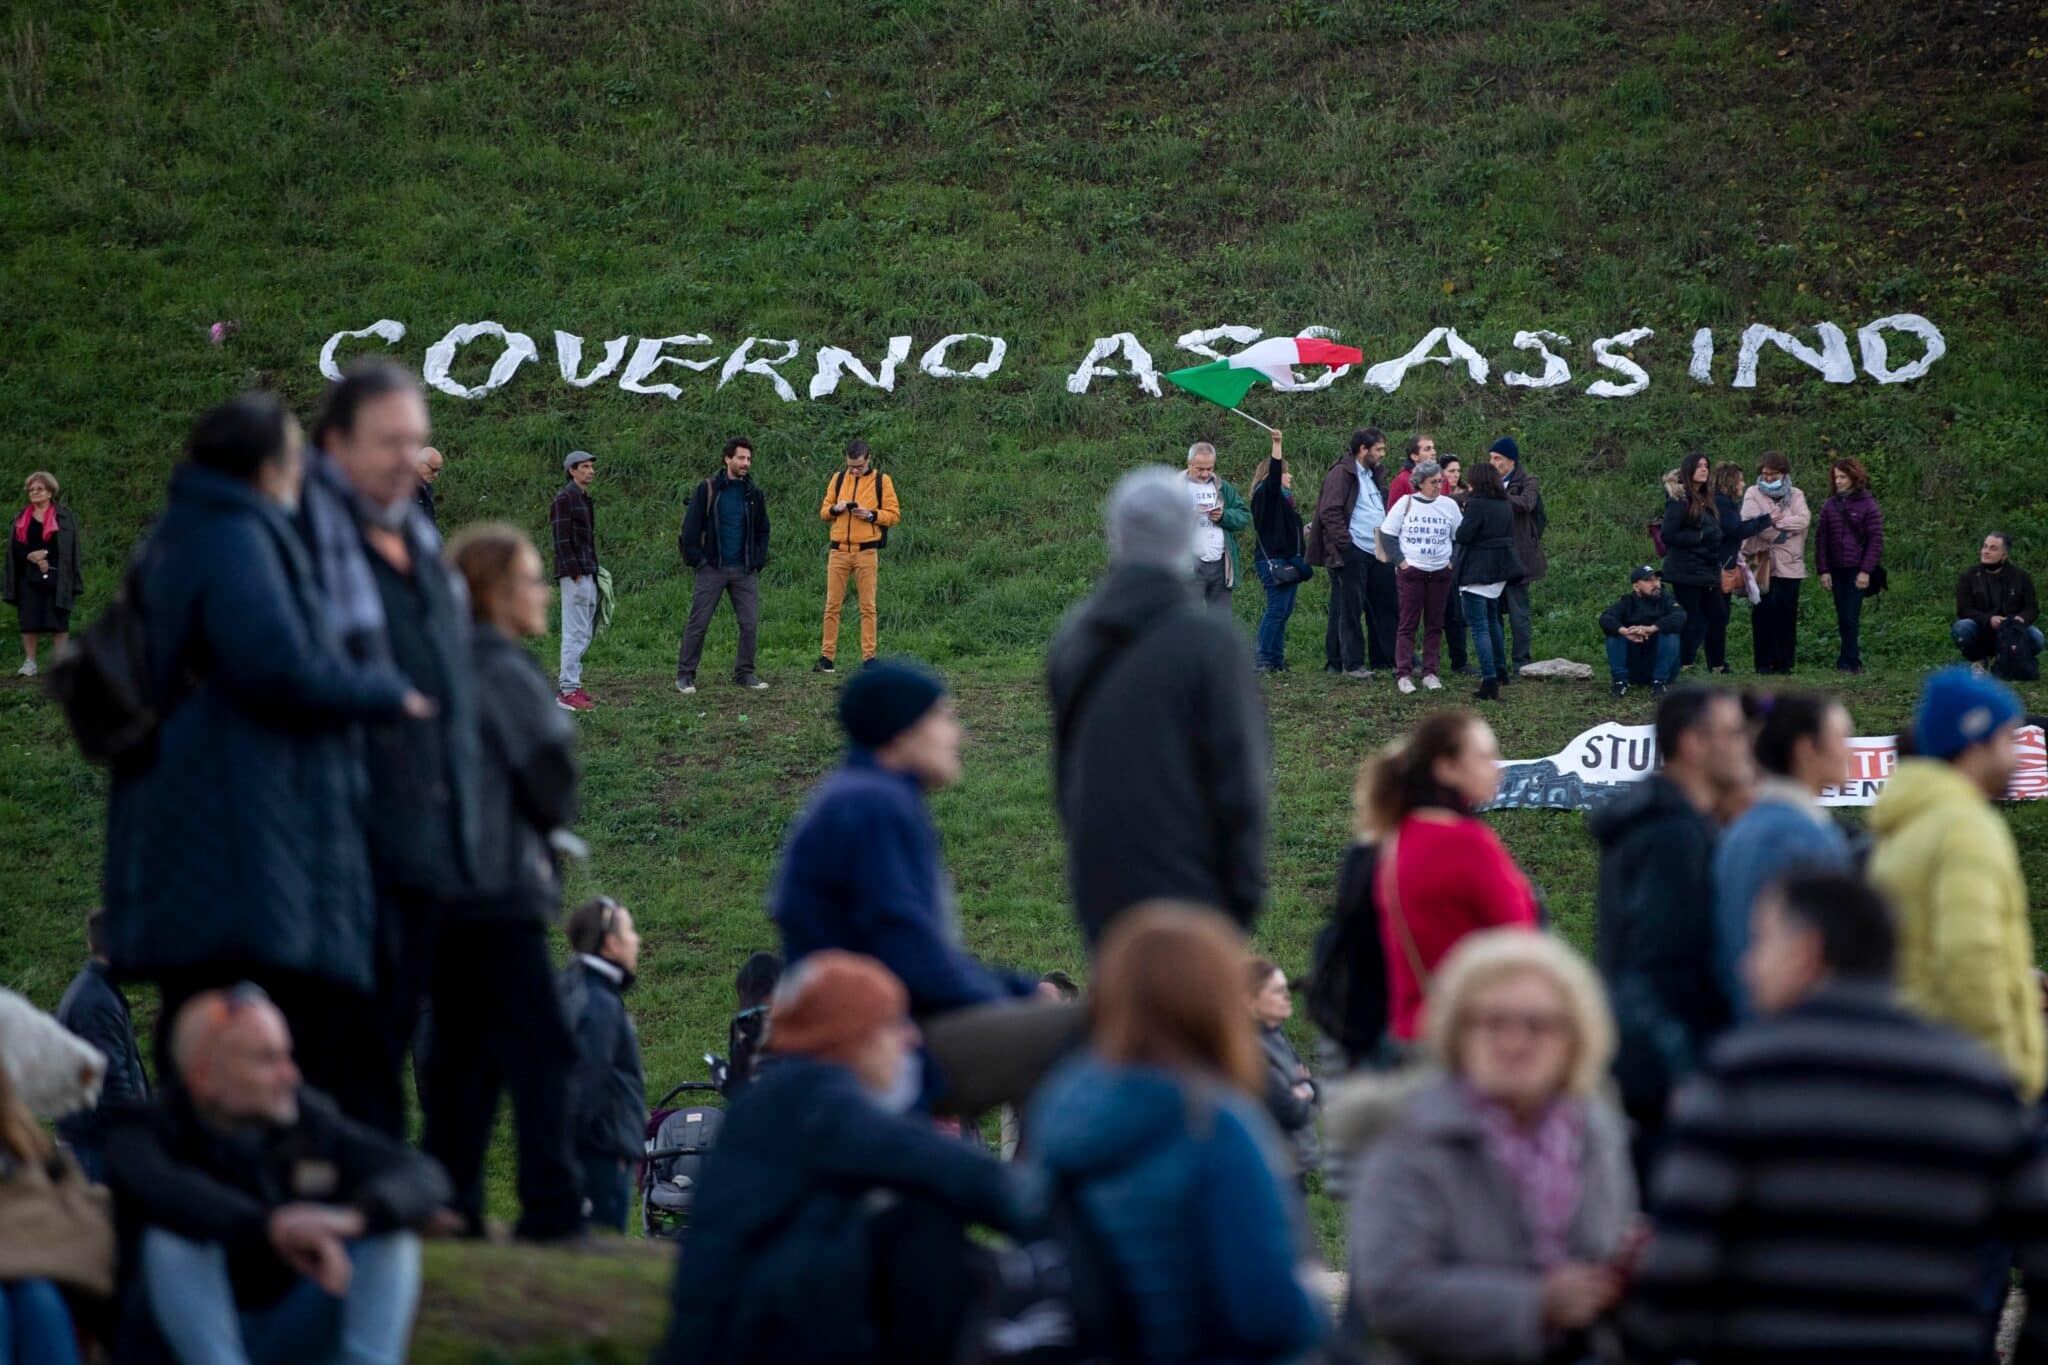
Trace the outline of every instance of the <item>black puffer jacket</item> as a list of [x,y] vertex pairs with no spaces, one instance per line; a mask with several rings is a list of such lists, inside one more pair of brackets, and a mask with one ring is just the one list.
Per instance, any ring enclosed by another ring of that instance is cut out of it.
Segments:
[[[722,560],[716,502],[732,481],[723,469],[697,485],[688,501],[677,545],[688,567],[719,566]],[[770,527],[764,492],[749,478],[738,481],[745,507],[743,558],[745,570],[758,573],[767,563]]]
[[571,1078],[568,1102],[572,1143],[579,1156],[636,1160],[645,1150],[646,1105],[643,1067],[637,1034],[622,997],[622,984],[580,958],[570,963],[557,978],[558,998],[578,1044],[579,1060]]
[[1682,630],[1687,614],[1671,597],[1660,591],[1656,596],[1646,597],[1631,591],[1601,614],[1598,621],[1605,636],[1618,635],[1622,629],[1635,626],[1656,626],[1661,634],[1676,635]]
[[1524,568],[1516,550],[1514,530],[1514,509],[1506,500],[1476,497],[1467,500],[1464,507],[1464,518],[1454,536],[1454,544],[1460,548],[1456,580],[1459,588],[1497,583],[1515,584],[1523,581]]
[[1744,520],[1741,514],[1741,500],[1717,491],[1715,498],[1717,516],[1721,531],[1720,568],[1734,568],[1740,560],[1743,542],[1771,527],[1772,521],[1768,513]]
[[466,914],[552,920],[559,908],[560,878],[547,837],[575,819],[579,778],[574,725],[556,704],[553,689],[530,654],[495,628],[479,624],[472,640],[479,699],[480,761],[476,804],[482,818],[477,854],[479,894],[462,905]]
[[1675,480],[1666,479],[1667,497],[1661,529],[1666,551],[1662,574],[1665,583],[1690,586],[1718,586],[1721,566],[1722,529],[1718,513],[1711,505],[1696,521],[1689,518],[1687,502],[1679,496]]

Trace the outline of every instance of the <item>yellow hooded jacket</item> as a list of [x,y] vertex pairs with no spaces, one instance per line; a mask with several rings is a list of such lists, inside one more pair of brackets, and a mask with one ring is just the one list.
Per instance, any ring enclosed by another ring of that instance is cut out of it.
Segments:
[[[900,521],[900,508],[893,482],[889,476],[871,468],[868,472],[856,477],[841,469],[829,482],[820,510],[820,518],[831,525],[831,543],[835,549],[857,549],[886,540],[886,530]],[[835,516],[831,509],[839,501],[847,501],[878,514],[873,522],[856,517],[851,509]]]
[[2015,842],[2005,820],[1974,784],[1948,763],[1925,758],[1902,760],[1890,778],[1869,819],[1877,840],[1868,870],[1871,881],[1893,899],[1899,918],[1899,984],[1906,1003],[1927,1017],[1967,1032],[2001,1058],[2028,1102],[2041,1096],[2048,1074],[2048,1057],[2025,887]]

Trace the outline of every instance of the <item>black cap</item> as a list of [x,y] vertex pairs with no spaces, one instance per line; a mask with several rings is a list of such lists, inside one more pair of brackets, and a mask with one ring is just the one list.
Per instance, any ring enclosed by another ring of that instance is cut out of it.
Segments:
[[1642,565],[1633,570],[1631,576],[1631,584],[1659,578],[1661,573],[1655,565]]

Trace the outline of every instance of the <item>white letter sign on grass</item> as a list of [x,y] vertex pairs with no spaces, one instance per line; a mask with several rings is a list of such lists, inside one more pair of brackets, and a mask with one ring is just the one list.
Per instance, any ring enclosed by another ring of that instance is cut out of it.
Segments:
[[381,319],[366,328],[336,332],[327,339],[319,353],[319,368],[322,375],[331,381],[338,381],[344,376],[335,359],[336,348],[343,339],[375,337],[382,339],[388,345],[396,345],[406,334],[407,329],[403,323],[390,319]]
[[1226,324],[1183,333],[1176,341],[1176,347],[1193,353],[1211,361],[1227,360],[1225,355],[1215,349],[1211,343],[1227,339],[1242,347],[1258,340],[1264,335],[1261,329],[1239,324]]
[[1742,335],[1735,374],[1730,387],[1755,388],[1759,354],[1765,344],[1774,345],[1801,362],[1817,370],[1827,383],[1846,384],[1854,381],[1855,370],[1842,329],[1832,323],[1822,322],[1814,328],[1823,345],[1818,351],[1788,333],[1761,323],[1751,325]]
[[554,336],[560,374],[564,381],[574,387],[586,388],[608,377],[617,370],[631,337],[621,336],[607,340],[603,359],[592,371],[579,377],[584,340],[578,335],[556,329]]
[[[1858,338],[1864,369],[1880,384],[1904,383],[1922,377],[1947,350],[1943,334],[1925,317],[1909,313],[1892,315],[1876,320],[1859,329]],[[1898,369],[1889,368],[1887,345],[1883,333],[1887,330],[1903,331],[1920,337],[1926,349],[1920,358]]]
[[618,386],[622,391],[658,395],[674,400],[681,397],[681,389],[672,383],[650,384],[646,382],[661,365],[673,365],[700,372],[707,370],[718,363],[716,357],[697,361],[663,353],[667,348],[678,346],[709,346],[711,342],[708,336],[700,334],[681,334],[662,338],[641,338]]
[[[1008,345],[1002,337],[973,333],[964,333],[945,336],[925,352],[919,362],[919,370],[935,378],[984,380],[1001,368]],[[979,340],[989,343],[990,349],[986,358],[963,371],[947,366],[948,351],[956,344],[967,340]]]
[[1631,396],[1648,388],[1650,384],[1649,374],[1630,357],[1616,353],[1616,347],[1625,350],[1654,335],[1654,330],[1643,326],[1609,337],[1598,338],[1593,344],[1596,364],[1630,377],[1630,383],[1619,384],[1603,379],[1589,385],[1585,391],[1588,395],[1601,398],[1618,398]]
[[1538,352],[1543,361],[1543,372],[1537,376],[1516,372],[1503,373],[1502,380],[1506,386],[1537,389],[1555,387],[1570,382],[1569,364],[1560,356],[1549,350],[1545,342],[1553,342],[1561,346],[1569,344],[1569,338],[1553,331],[1544,330],[1528,331],[1516,331],[1512,344],[1517,349],[1532,349]]
[[1120,353],[1128,366],[1128,375],[1137,379],[1143,391],[1156,398],[1161,394],[1159,378],[1149,353],[1131,332],[1122,332],[1096,339],[1088,354],[1067,379],[1066,386],[1070,393],[1079,394],[1087,392],[1092,379],[1122,377],[1119,371],[1098,363]]
[[813,401],[836,392],[843,372],[849,372],[864,384],[888,392],[893,391],[897,368],[907,360],[912,338],[907,335],[891,337],[878,375],[870,371],[853,352],[837,347],[829,346],[820,348],[817,357],[817,371],[809,384],[808,395]]
[[[531,337],[521,332],[509,331],[493,320],[455,326],[426,352],[422,377],[431,387],[458,398],[475,399],[503,386],[521,365],[537,357],[537,349]],[[478,338],[487,336],[496,337],[505,342],[505,349],[494,363],[485,382],[476,386],[465,386],[451,379],[450,371],[454,357],[459,348]]]
[[[1405,355],[1373,366],[1365,373],[1364,384],[1392,393],[1399,388],[1408,371],[1420,363],[1429,362],[1447,366],[1463,361],[1472,382],[1484,385],[1490,370],[1489,363],[1478,351],[1463,340],[1453,328],[1438,327],[1431,330]],[[1440,341],[1446,346],[1447,355],[1430,354]]]
[[[794,389],[775,367],[793,360],[800,348],[797,340],[781,340],[747,337],[728,358],[721,372],[717,387],[721,389],[739,373],[751,373],[769,378],[778,396],[785,402],[797,401]],[[784,347],[782,354],[773,358],[752,355],[752,350],[758,344]]]

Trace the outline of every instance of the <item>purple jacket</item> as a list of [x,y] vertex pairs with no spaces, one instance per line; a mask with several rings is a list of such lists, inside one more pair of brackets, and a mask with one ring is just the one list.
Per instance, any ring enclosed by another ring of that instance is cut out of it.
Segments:
[[1880,563],[1884,543],[1883,516],[1877,500],[1866,490],[1858,490],[1846,496],[1836,495],[1828,497],[1818,519],[1816,566],[1818,574],[1874,572]]

